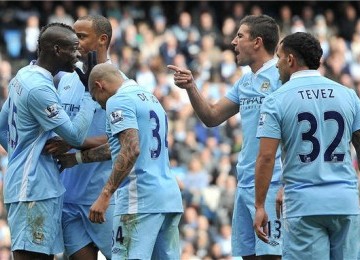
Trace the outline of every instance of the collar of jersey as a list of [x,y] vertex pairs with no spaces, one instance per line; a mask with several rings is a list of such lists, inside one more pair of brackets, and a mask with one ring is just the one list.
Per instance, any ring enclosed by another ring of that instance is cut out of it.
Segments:
[[271,67],[272,66],[274,66],[276,64],[277,60],[278,59],[274,58],[264,63],[262,67],[252,75],[256,76],[255,77],[261,73],[263,71]]
[[303,77],[320,76],[321,76],[320,72],[316,70],[301,70],[296,72],[291,75],[290,80],[297,78]]
[[136,83],[137,82],[131,79],[125,79],[118,91],[122,91],[121,90],[126,88],[129,87],[134,86],[138,86],[138,84]]
[[51,73],[47,70],[42,67],[39,66],[35,64],[36,63],[32,61],[30,64],[32,70],[33,69],[39,71],[40,73],[47,77],[52,79],[53,77]]

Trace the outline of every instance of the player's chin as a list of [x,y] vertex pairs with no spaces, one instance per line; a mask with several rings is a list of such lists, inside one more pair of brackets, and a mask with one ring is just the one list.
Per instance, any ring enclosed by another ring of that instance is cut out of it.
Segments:
[[68,72],[74,72],[77,67],[74,63],[73,65],[67,67],[63,69],[63,71]]

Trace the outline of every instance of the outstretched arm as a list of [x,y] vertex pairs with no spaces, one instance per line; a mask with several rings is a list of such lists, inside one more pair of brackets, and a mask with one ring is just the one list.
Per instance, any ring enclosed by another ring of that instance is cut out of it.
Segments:
[[192,74],[190,70],[183,69],[173,65],[167,65],[169,69],[174,71],[174,83],[179,87],[186,90],[193,108],[200,119],[206,126],[211,127],[216,126],[220,124],[232,116],[239,112],[239,106],[235,103],[224,97],[214,104],[208,103],[198,90],[196,85]]

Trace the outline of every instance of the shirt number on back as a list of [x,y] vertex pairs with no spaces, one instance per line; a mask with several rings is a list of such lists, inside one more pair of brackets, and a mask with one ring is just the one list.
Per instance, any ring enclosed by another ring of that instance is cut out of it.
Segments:
[[[319,156],[320,152],[320,143],[318,139],[314,135],[317,130],[318,122],[316,118],[312,113],[308,112],[305,112],[298,114],[298,122],[307,121],[310,125],[310,129],[306,132],[302,133],[302,140],[307,141],[312,143],[312,151],[307,154],[299,154],[300,161],[304,163],[308,163],[314,161]],[[345,153],[334,153],[334,152],[340,143],[343,136],[344,132],[345,125],[344,120],[341,114],[335,111],[325,111],[324,114],[324,121],[329,120],[334,120],[337,124],[338,128],[335,137],[325,151],[323,156],[325,162],[340,162],[344,160]]]
[[[156,125],[154,126],[156,127],[152,129],[152,135],[157,141],[157,145],[156,149],[152,149],[150,150],[151,158],[154,159],[158,158],[161,152],[161,138],[159,133],[160,129],[160,121],[158,115],[154,112],[156,111],[151,110],[150,113],[150,120],[153,119],[154,119]],[[164,136],[165,144],[166,149],[168,146],[167,136],[168,126],[167,116],[165,114],[165,138]]]
[[8,125],[9,129],[8,128],[9,138],[10,147],[14,149],[17,145],[18,141],[18,135],[16,123],[17,111],[17,107],[12,103],[10,97],[9,99],[9,103],[10,121]]

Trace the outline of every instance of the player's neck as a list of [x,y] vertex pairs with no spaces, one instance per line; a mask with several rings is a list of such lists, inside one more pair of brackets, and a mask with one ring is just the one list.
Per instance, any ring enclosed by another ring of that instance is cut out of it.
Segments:
[[98,63],[101,64],[99,63],[104,63],[108,61],[109,59],[107,55],[107,52],[99,52],[98,55]]
[[36,65],[48,71],[53,75],[51,76],[55,76],[59,71],[54,69],[54,67],[49,63],[40,58],[38,58],[35,63],[35,65]]

